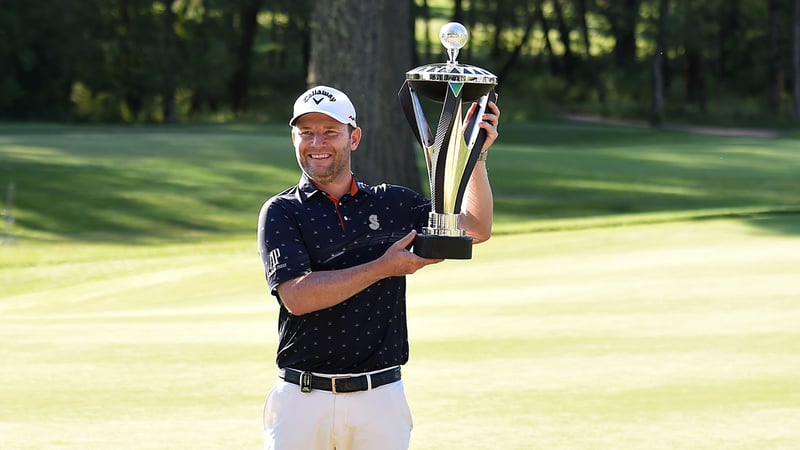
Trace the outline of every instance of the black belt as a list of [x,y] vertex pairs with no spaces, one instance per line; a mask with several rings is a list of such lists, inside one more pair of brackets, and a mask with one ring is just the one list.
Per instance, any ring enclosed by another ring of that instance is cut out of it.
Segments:
[[314,389],[322,390],[337,393],[346,393],[351,392],[364,391],[401,380],[401,374],[400,367],[395,367],[381,372],[365,375],[350,377],[327,377],[314,375],[310,372],[306,372],[288,368],[280,369],[279,377],[287,382],[301,386],[301,392],[309,392]]

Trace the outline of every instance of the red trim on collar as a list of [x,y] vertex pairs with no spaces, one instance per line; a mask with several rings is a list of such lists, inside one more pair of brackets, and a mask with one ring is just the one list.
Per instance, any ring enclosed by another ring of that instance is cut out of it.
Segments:
[[354,174],[351,178],[350,195],[354,196],[358,193],[359,189]]

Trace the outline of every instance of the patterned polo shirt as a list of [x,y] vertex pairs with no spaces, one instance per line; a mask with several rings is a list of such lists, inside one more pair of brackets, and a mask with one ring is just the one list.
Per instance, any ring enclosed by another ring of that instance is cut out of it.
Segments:
[[367,372],[406,363],[409,355],[405,304],[406,284],[405,277],[392,277],[380,280],[359,293],[332,307],[298,316],[293,315],[286,309],[277,292],[277,285],[313,271],[344,269],[377,259],[393,244],[413,229],[421,230],[426,223],[431,201],[408,188],[386,184],[371,186],[353,179],[350,191],[338,200],[317,188],[304,173],[297,185],[269,199],[262,207],[259,218],[258,242],[268,284],[280,307],[278,327],[279,341],[276,359],[278,366],[330,374]]

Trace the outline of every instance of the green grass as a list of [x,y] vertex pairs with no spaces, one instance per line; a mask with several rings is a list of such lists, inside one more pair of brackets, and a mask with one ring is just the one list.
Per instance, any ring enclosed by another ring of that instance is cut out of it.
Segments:
[[[800,444],[800,288],[799,147],[796,139],[721,138],[633,128],[550,123],[505,125],[488,163],[497,202],[497,237],[477,247],[472,261],[449,261],[420,271],[409,279],[409,324],[413,353],[403,375],[415,420],[412,449],[619,449],[704,449],[797,448]],[[17,184],[15,244],[0,246],[0,440],[4,449],[239,449],[261,447],[260,407],[275,377],[276,305],[267,292],[253,234],[256,211],[267,196],[295,182],[298,172],[282,126],[144,127],[140,128],[0,125],[0,188],[11,178]]]
[[[75,238],[113,241],[121,235],[139,241],[248,233],[254,229],[254,218],[264,198],[296,182],[298,171],[285,126],[232,125],[159,127],[90,127],[0,125],[0,187],[4,190],[10,180],[16,184],[15,210],[17,234],[32,239]],[[497,232],[519,232],[521,224],[566,219],[632,217],[638,214],[651,215],[712,215],[780,209],[798,210],[800,186],[800,155],[797,138],[768,139],[706,136],[641,128],[561,123],[523,124],[502,124],[500,141],[492,150],[489,165],[495,195]]]
[[[415,421],[412,449],[652,448],[793,448],[800,444],[800,288],[795,275],[800,272],[800,216],[777,216],[755,220],[725,219],[498,236],[476,248],[472,262],[446,262],[417,273],[410,279],[409,309],[412,357],[404,372]],[[232,240],[224,243],[163,245],[155,249],[92,243],[92,260],[72,262],[70,257],[37,266],[55,281],[41,280],[18,293],[3,296],[0,309],[0,398],[0,433],[6,449],[87,449],[260,448],[260,407],[275,375],[274,356],[276,307],[267,294],[251,240]],[[31,274],[24,269],[13,269],[21,281]],[[69,253],[69,248],[57,245],[49,250]],[[24,248],[3,248],[4,256]]]

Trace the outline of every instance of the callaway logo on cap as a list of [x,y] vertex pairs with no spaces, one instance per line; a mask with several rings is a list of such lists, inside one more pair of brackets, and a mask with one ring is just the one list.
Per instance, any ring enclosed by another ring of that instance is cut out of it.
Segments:
[[342,92],[334,88],[326,86],[317,86],[308,90],[300,96],[299,96],[294,105],[293,112],[293,116],[289,122],[289,126],[294,126],[298,118],[306,113],[317,112],[325,114],[342,123],[357,127],[355,109],[349,98]]

